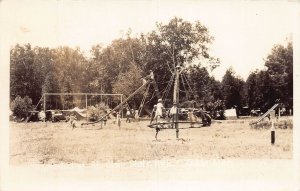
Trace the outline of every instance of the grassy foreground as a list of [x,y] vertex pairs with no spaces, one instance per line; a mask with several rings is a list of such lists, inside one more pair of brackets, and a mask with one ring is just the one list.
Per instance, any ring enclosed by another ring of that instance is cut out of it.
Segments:
[[87,164],[109,162],[122,162],[148,160],[177,159],[291,159],[293,147],[293,132],[292,128],[283,129],[281,128],[276,128],[276,142],[272,146],[270,142],[270,130],[266,128],[255,129],[250,127],[247,121],[239,120],[235,121],[225,121],[217,123],[213,123],[211,127],[206,127],[180,130],[180,139],[175,139],[175,130],[164,130],[159,133],[158,140],[155,140],[155,130],[147,127],[148,121],[126,123],[122,121],[121,129],[115,124],[109,121],[101,130],[100,125],[80,127],[72,130],[69,123],[64,122],[54,123],[48,122],[22,123],[10,122],[10,164],[16,165],[23,164],[65,164],[74,163]]

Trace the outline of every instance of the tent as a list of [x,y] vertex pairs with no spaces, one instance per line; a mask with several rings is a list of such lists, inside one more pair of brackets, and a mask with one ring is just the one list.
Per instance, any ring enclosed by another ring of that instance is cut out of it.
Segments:
[[77,107],[74,108],[69,110],[62,110],[62,112],[64,115],[68,115],[67,116],[72,114],[73,115],[78,119],[76,120],[82,120],[86,119],[86,109],[81,109]]
[[234,109],[229,109],[225,110],[224,116],[225,114],[226,119],[237,119],[236,109],[232,108]]

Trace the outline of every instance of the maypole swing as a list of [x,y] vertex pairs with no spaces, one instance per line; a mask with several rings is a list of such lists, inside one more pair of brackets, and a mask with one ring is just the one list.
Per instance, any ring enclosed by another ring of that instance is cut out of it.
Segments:
[[[147,126],[154,129],[155,127],[156,133],[155,137],[157,140],[157,136],[160,130],[165,129],[175,129],[176,131],[176,137],[178,140],[179,136],[179,129],[187,129],[192,127],[180,127],[179,124],[188,123],[190,124],[192,122],[180,121],[179,120],[179,99],[180,101],[179,94],[179,83],[180,77],[182,81],[183,79],[183,85],[184,83],[184,79],[185,79],[188,85],[189,90],[193,93],[193,92],[186,78],[182,73],[181,67],[177,65],[175,68],[175,72],[172,74],[171,79],[168,84],[165,91],[164,90],[163,97],[167,95],[172,85],[174,79],[173,99],[173,105],[172,109],[175,111],[173,115],[173,119],[172,121],[160,122],[152,123],[153,120],[151,118],[150,125]],[[202,111],[200,111],[201,115],[201,118],[204,119],[208,118],[209,116]],[[203,122],[193,122],[193,124],[204,124]],[[188,92],[185,87],[184,86],[185,92]],[[205,124],[207,125],[211,125],[209,121],[209,124]],[[166,100],[163,100],[163,104],[164,102]]]
[[[186,82],[189,83],[188,82],[185,76],[182,76],[181,71],[181,67],[177,65],[175,68],[175,70],[170,79],[167,86],[163,92],[163,97],[167,96],[172,86],[174,80],[173,101],[173,107],[172,107],[175,112],[173,114],[173,120],[171,121],[161,122],[157,122],[157,121],[153,123],[153,116],[152,117],[150,123],[147,127],[154,128],[155,128],[156,132],[155,138],[157,139],[158,132],[163,129],[175,129],[176,131],[176,137],[178,140],[179,136],[179,129],[187,129],[191,127],[180,127],[179,124],[182,123],[189,123],[191,122],[179,121],[178,117],[179,111],[179,84],[180,76],[183,81],[185,77]],[[142,101],[138,110],[138,115],[140,116],[142,109],[149,91],[150,86],[151,84],[154,88],[154,92],[156,95],[158,100],[162,98],[158,89],[158,86],[154,78],[154,75],[152,71],[150,71],[150,74],[143,80],[143,84],[130,95],[123,100],[121,100],[121,103],[114,108],[109,112],[98,120],[93,122],[90,122],[82,123],[81,126],[94,124],[103,122],[110,114],[118,110],[131,99],[135,95],[146,87],[146,90],[143,97]],[[204,124],[200,122],[199,122],[195,122],[192,124]],[[165,103],[165,99],[162,100],[163,104]],[[188,86],[191,91],[191,88],[189,84],[188,85]],[[153,111],[152,114],[153,115]]]

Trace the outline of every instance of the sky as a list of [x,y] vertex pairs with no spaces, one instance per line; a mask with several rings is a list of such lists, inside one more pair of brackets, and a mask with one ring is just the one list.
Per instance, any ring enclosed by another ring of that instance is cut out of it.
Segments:
[[251,71],[264,68],[264,60],[271,51],[272,47],[276,44],[286,44],[288,39],[292,39],[295,26],[299,17],[298,4],[293,2],[255,1],[201,1],[189,0],[181,1],[137,0],[120,0],[106,1],[78,0],[68,1],[64,0],[50,1],[1,1],[2,26],[6,29],[3,34],[11,48],[17,43],[29,43],[34,46],[53,47],[62,46],[79,47],[88,57],[90,48],[97,44],[107,45],[116,38],[125,37],[126,32],[131,29],[134,36],[154,30],[156,22],[166,23],[175,16],[191,22],[198,20],[208,28],[210,33],[215,39],[210,48],[211,55],[220,59],[221,65],[211,73],[216,79],[221,80],[227,69],[232,67],[236,74],[245,80]]

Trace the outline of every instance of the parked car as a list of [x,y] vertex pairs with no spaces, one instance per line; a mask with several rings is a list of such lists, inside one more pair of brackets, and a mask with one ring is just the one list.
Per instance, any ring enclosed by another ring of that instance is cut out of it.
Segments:
[[259,108],[255,108],[257,109],[252,109],[250,113],[251,116],[260,116],[262,112],[261,111]]
[[59,110],[47,110],[46,113],[46,120],[50,121],[51,120],[53,122],[57,122],[62,120],[66,120],[66,116]]
[[247,106],[240,108],[239,111],[239,116],[249,116],[251,112],[249,107],[245,107]]

